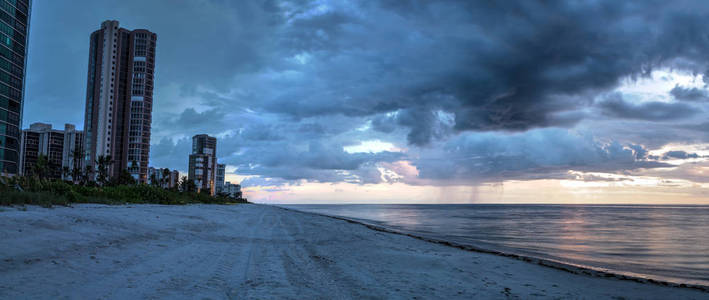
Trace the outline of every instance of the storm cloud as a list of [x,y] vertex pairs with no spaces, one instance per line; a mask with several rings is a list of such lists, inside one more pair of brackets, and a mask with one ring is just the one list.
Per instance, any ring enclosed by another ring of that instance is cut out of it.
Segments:
[[[89,34],[105,19],[117,19],[127,28],[147,28],[158,34],[151,165],[186,170],[191,135],[205,133],[219,137],[219,160],[235,168],[237,173],[250,176],[253,184],[294,181],[382,183],[381,167],[405,160],[417,169],[419,178],[432,184],[469,183],[531,178],[555,178],[569,170],[619,172],[668,166],[648,157],[648,148],[671,143],[706,142],[709,137],[697,132],[707,124],[698,119],[707,106],[705,90],[675,85],[668,101],[628,97],[615,91],[622,83],[648,77],[656,70],[668,69],[703,75],[709,70],[709,11],[704,1],[515,1],[493,2],[471,1],[216,1],[123,1],[119,3],[85,0],[69,5],[53,1],[37,2],[33,14],[24,125],[37,121],[82,124]],[[342,148],[370,140],[382,140],[396,145],[400,150],[351,153]]]
[[706,90],[697,88],[695,87],[691,88],[687,88],[677,85],[669,92],[673,97],[678,100],[691,101],[705,101],[709,100],[709,96]]
[[613,173],[636,169],[666,167],[670,165],[647,159],[647,149],[636,144],[623,145],[615,141],[605,142],[599,141],[590,136],[559,129],[536,129],[525,133],[517,133],[500,136],[492,133],[479,133],[467,134],[448,140],[443,147],[444,155],[424,153],[419,160],[415,160],[414,164],[418,169],[420,178],[456,184],[463,182],[490,182],[514,179],[531,179],[565,177],[568,170],[595,172],[606,172]]
[[681,119],[685,119],[698,113],[697,109],[684,103],[668,103],[653,101],[640,104],[634,104],[626,102],[620,95],[615,94],[608,97],[598,104],[603,114],[613,117],[624,119],[635,119],[653,121],[665,121]]

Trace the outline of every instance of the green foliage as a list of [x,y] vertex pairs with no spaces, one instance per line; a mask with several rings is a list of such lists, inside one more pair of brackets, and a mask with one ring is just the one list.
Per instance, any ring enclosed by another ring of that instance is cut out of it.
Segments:
[[45,178],[49,172],[49,163],[46,155],[40,154],[39,153],[37,160],[33,169],[33,173],[41,180]]
[[98,174],[97,176],[97,180],[99,184],[103,185],[107,184],[110,179],[109,172],[109,167],[114,164],[114,160],[112,159],[111,155],[99,155],[96,161]]
[[129,203],[179,205],[199,203],[213,204],[246,203],[243,201],[222,196],[213,197],[208,194],[192,192],[181,192],[174,189],[170,190],[144,184],[119,184],[121,180],[112,181],[117,185],[98,186],[94,185],[80,185],[58,180],[52,181],[40,180],[34,177],[24,177],[16,176],[0,180],[0,205],[37,205],[48,207],[55,205],[67,205],[74,203],[124,204]]
[[66,206],[70,203],[65,197],[56,195],[49,192],[24,192],[9,190],[0,192],[0,205],[6,206],[11,205],[38,205],[44,207],[50,207],[54,205],[61,205]]
[[135,185],[136,181],[127,170],[122,170],[117,178],[114,178],[109,181],[109,185],[113,186],[124,185]]

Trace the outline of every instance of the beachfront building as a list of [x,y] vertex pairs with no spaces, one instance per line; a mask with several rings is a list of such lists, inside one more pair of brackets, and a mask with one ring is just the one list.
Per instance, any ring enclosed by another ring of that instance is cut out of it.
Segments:
[[226,165],[224,164],[217,164],[216,175],[216,193],[218,194],[223,192],[224,185],[225,179],[225,171]]
[[150,145],[155,60],[156,34],[144,29],[129,30],[119,27],[119,21],[112,20],[103,22],[100,29],[91,34],[88,65],[87,90],[84,125],[86,150],[85,163],[95,169],[96,162],[100,156],[111,156],[114,162],[109,168],[109,175],[116,178],[123,170],[127,170],[135,179],[142,183],[146,183],[148,178],[148,164]]
[[40,175],[36,169],[37,162],[40,155],[44,155],[47,160],[46,170],[41,170],[43,176],[56,179],[72,180],[73,169],[83,170],[81,155],[83,152],[83,132],[76,130],[74,125],[70,124],[65,124],[64,130],[53,129],[51,124],[37,123],[32,123],[29,129],[23,130],[21,139],[20,174],[25,175]]
[[192,149],[192,154],[189,155],[189,161],[188,180],[194,183],[198,192],[207,192],[211,195],[215,195],[216,191],[216,174],[217,164],[216,153],[217,141],[215,137],[211,137],[205,134],[201,134],[193,136]]
[[180,179],[180,174],[178,170],[172,170],[170,173],[170,175],[168,183],[169,188],[177,188],[179,187]]
[[29,26],[29,19],[31,7],[31,1],[27,0],[0,0],[0,38],[2,42],[0,48],[0,175],[5,176],[17,175],[20,171],[20,162],[21,152],[20,148],[23,100],[24,100],[25,72]]
[[175,188],[178,186],[179,178],[179,171],[175,170],[171,170],[167,168],[159,168],[149,167],[148,172],[148,183],[152,185],[158,186],[167,189]]
[[[64,180],[79,180],[79,178],[73,178],[74,174],[78,177],[84,169],[84,161],[82,158],[84,154],[84,132],[80,130],[76,130],[76,127],[72,124],[65,124],[64,135],[64,141],[62,153],[62,169],[66,169],[69,173],[62,176]],[[77,172],[73,172],[76,168]]]
[[229,182],[225,182],[223,190],[223,193],[227,195],[232,198],[239,199],[243,198],[242,197],[241,187],[240,184],[233,184]]

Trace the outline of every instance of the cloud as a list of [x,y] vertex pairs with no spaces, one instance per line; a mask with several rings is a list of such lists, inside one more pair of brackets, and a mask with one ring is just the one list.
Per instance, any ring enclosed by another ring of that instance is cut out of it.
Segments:
[[348,153],[344,151],[342,145],[332,144],[325,144],[312,140],[308,144],[295,141],[280,141],[276,146],[272,143],[262,146],[252,144],[244,147],[243,151],[221,161],[237,167],[237,173],[244,175],[256,175],[281,178],[288,180],[305,180],[321,182],[334,182],[343,181],[361,183],[377,183],[381,182],[380,174],[376,167],[378,162],[391,162],[399,160],[405,156],[401,153],[385,151],[374,153]]
[[687,88],[677,85],[669,92],[673,97],[678,100],[689,101],[705,101],[709,99],[709,95],[708,95],[706,90],[697,88]]
[[454,124],[453,115],[442,111],[433,111],[425,109],[402,109],[390,114],[376,116],[372,122],[373,128],[378,131],[387,133],[391,133],[399,126],[409,127],[410,130],[407,136],[407,141],[411,144],[421,146],[428,144],[434,138],[442,138],[452,133],[452,128]]
[[[266,180],[375,183],[382,181],[379,169],[388,164],[411,177],[435,183],[493,181],[508,178],[566,178],[568,169],[615,172],[666,165],[651,160],[646,151],[672,141],[695,142],[709,139],[704,122],[695,120],[704,107],[697,90],[676,86],[671,92],[677,102],[627,101],[619,96],[594,103],[599,96],[613,91],[625,80],[646,76],[659,67],[701,74],[709,70],[709,43],[705,37],[709,8],[703,1],[684,1],[679,4],[657,1],[633,2],[605,1],[484,2],[470,1],[271,1],[259,2],[204,0],[197,1],[76,1],[70,4],[48,1],[34,4],[24,123],[43,120],[81,124],[84,104],[89,35],[104,19],[117,19],[127,28],[148,28],[158,34],[151,165],[186,169],[192,134],[205,133],[219,136],[219,159],[239,168],[237,172]],[[342,147],[376,139],[393,144],[405,152],[345,153]],[[582,126],[591,137],[576,134]],[[683,121],[678,126],[659,121]]]
[[640,145],[622,145],[616,141],[604,142],[596,140],[591,136],[575,133],[562,129],[538,129],[527,132],[504,135],[489,133],[465,134],[447,141],[443,146],[443,153],[423,152],[418,160],[411,161],[418,170],[420,178],[453,184],[498,181],[517,179],[568,178],[567,170],[590,172],[604,172],[613,173],[644,168],[666,167],[670,165],[646,159],[647,150]]
[[225,115],[225,111],[219,111],[216,109],[212,109],[199,113],[193,108],[188,108],[182,112],[178,118],[175,122],[175,125],[181,126],[186,128],[191,127],[196,127],[213,126],[219,124],[214,124],[215,120],[216,121],[222,120]]
[[706,176],[706,169],[709,168],[709,161],[704,160],[700,162],[683,164],[677,166],[673,168],[644,170],[641,174],[651,176],[656,176],[660,178],[673,179],[680,179],[689,181],[691,183],[709,183],[709,176]]
[[694,153],[689,153],[684,151],[678,150],[674,151],[669,151],[663,154],[662,157],[663,160],[672,159],[684,159],[697,158],[701,157],[698,154]]
[[179,139],[175,142],[169,138],[163,138],[156,144],[151,144],[150,155],[150,162],[151,166],[161,167],[165,167],[179,170],[183,172],[188,172],[188,157],[192,149],[191,143],[192,143],[191,137]]
[[624,119],[632,119],[652,121],[665,121],[686,119],[698,113],[697,109],[684,103],[668,103],[655,101],[636,104],[629,103],[624,100],[620,94],[614,93],[609,96],[597,104],[603,114],[612,117]]
[[[458,131],[520,131],[542,127],[570,127],[586,116],[579,111],[592,104],[593,96],[617,87],[621,78],[647,75],[653,68],[670,67],[706,71],[703,52],[708,46],[695,37],[708,22],[701,14],[704,9],[699,2],[688,2],[684,9],[659,3],[634,5],[605,2],[556,2],[492,5],[451,1],[429,3],[405,4],[400,3],[331,5],[324,12],[290,22],[284,32],[290,33],[285,44],[294,53],[307,53],[311,63],[277,77],[277,82],[301,88],[277,91],[265,99],[263,109],[300,118],[328,114],[341,114],[349,116],[374,116],[373,126],[383,132],[393,132],[395,127],[408,128],[410,144],[424,145],[441,136],[431,115],[439,110],[455,115],[452,129]],[[651,104],[641,107],[644,119],[670,119],[689,114],[687,106]],[[399,122],[386,122],[382,115],[396,112],[400,114]],[[614,111],[621,117],[633,117],[626,111]],[[650,113],[656,109],[671,109],[670,113]],[[405,122],[407,115],[417,122]],[[664,13],[655,17],[658,9]]]

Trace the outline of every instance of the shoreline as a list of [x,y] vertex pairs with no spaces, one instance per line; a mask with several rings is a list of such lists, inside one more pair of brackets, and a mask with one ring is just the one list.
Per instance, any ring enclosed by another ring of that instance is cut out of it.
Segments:
[[345,221],[349,223],[361,225],[372,230],[411,237],[420,240],[472,252],[490,254],[522,261],[575,274],[601,278],[611,278],[645,284],[651,284],[668,287],[697,290],[709,293],[709,285],[673,282],[669,280],[665,280],[626,274],[566,262],[543,258],[488,249],[441,239],[427,237],[397,230],[359,220],[338,216],[314,212],[304,211],[275,205],[261,204],[255,204],[271,206],[293,212],[309,214]]
[[113,206],[96,204],[82,204],[71,207],[7,209],[0,213],[0,299],[76,298],[127,299],[262,299],[266,298],[291,299],[390,299],[491,299],[503,298],[602,299],[706,299],[707,293],[697,289],[681,288],[610,278],[588,276],[525,261],[424,240],[399,233],[377,230],[357,222],[268,205],[208,205],[200,204],[180,206],[146,204]]

